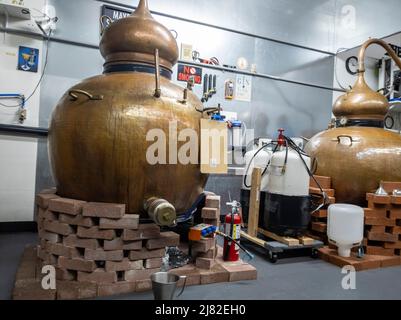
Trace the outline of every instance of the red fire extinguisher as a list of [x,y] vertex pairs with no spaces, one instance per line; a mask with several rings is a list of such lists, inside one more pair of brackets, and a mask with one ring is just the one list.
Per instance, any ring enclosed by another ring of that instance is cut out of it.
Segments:
[[[225,216],[225,234],[229,236],[237,242],[239,243],[240,239],[241,225],[241,218],[239,212],[240,204],[236,201],[231,202],[226,204],[232,207],[232,213]],[[226,237],[224,240],[223,257],[224,261],[239,261],[239,246],[233,241]]]

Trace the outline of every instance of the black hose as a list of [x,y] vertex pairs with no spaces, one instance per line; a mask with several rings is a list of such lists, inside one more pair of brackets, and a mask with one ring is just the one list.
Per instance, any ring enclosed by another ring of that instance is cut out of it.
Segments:
[[[275,144],[272,142],[268,144],[265,144],[267,145],[261,147],[253,156],[251,159],[245,172],[243,182],[245,187],[247,188],[251,188],[251,186],[249,185],[247,185],[246,180],[247,179],[250,166],[255,158],[261,151],[269,146]],[[267,168],[270,164],[270,159],[266,166],[263,172],[262,171],[262,176],[266,173],[267,169]],[[273,152],[274,153],[277,149],[278,146],[277,145]]]

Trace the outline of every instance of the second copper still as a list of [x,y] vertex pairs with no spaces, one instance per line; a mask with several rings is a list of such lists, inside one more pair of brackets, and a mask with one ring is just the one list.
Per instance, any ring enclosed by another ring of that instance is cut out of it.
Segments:
[[[147,1],[141,0],[135,12],[130,16],[115,22],[105,29],[100,44],[100,50],[105,60],[103,75],[99,75],[85,80],[71,88],[61,99],[53,113],[50,126],[49,141],[49,152],[53,174],[57,184],[57,189],[60,196],[89,201],[125,203],[130,214],[142,212],[147,199],[166,199],[171,205],[164,206],[167,215],[174,207],[178,214],[188,209],[202,192],[207,176],[201,174],[199,164],[149,164],[146,158],[147,148],[155,142],[145,140],[150,129],[161,129],[166,135],[166,145],[172,137],[169,133],[169,125],[172,121],[177,123],[177,131],[192,127],[198,134],[201,115],[196,109],[203,109],[200,101],[192,92],[170,82],[172,69],[178,58],[177,43],[169,30],[153,19],[148,8]],[[178,149],[186,142],[178,142]]]
[[336,118],[336,128],[319,133],[312,138],[306,146],[306,151],[316,162],[317,166],[315,174],[332,177],[332,185],[336,192],[336,202],[348,203],[360,205],[365,205],[367,192],[374,192],[378,187],[381,180],[390,181],[401,181],[401,135],[384,129],[384,119],[388,111],[389,103],[383,95],[370,89],[364,80],[365,67],[364,62],[366,49],[372,44],[382,45],[401,68],[401,62],[392,49],[383,40],[371,39],[364,44],[359,53],[359,62],[358,79],[353,88],[335,102],[333,112]]

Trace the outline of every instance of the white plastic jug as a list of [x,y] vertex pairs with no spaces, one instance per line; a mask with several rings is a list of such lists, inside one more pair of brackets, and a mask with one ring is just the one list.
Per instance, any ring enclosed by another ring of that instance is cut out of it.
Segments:
[[354,205],[344,204],[331,204],[328,209],[328,218],[327,233],[329,241],[337,246],[339,256],[344,257],[350,257],[352,248],[360,245],[363,239],[364,227],[364,210],[360,207]]

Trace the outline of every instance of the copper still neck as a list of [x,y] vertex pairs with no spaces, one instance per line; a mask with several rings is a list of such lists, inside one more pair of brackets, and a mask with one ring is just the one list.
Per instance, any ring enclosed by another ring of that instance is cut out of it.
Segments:
[[171,73],[172,68],[178,59],[178,47],[175,39],[172,34],[168,29],[153,18],[149,10],[147,0],[140,0],[136,10],[129,16],[114,22],[104,30],[100,44],[100,51],[105,60],[105,72],[111,68],[121,71],[130,71],[130,66],[137,65],[144,67],[155,67],[155,52],[159,51],[159,60],[161,71],[161,76],[164,73]]
[[333,107],[333,112],[337,119],[347,118],[347,120],[358,121],[368,123],[375,123],[382,127],[383,122],[389,107],[389,101],[381,94],[371,89],[367,84],[365,80],[365,61],[366,51],[369,46],[373,44],[377,44],[383,47],[397,64],[401,69],[401,61],[389,45],[382,40],[378,39],[370,39],[363,44],[359,52],[359,60],[358,77],[356,82],[352,89],[342,96],[338,98]]

